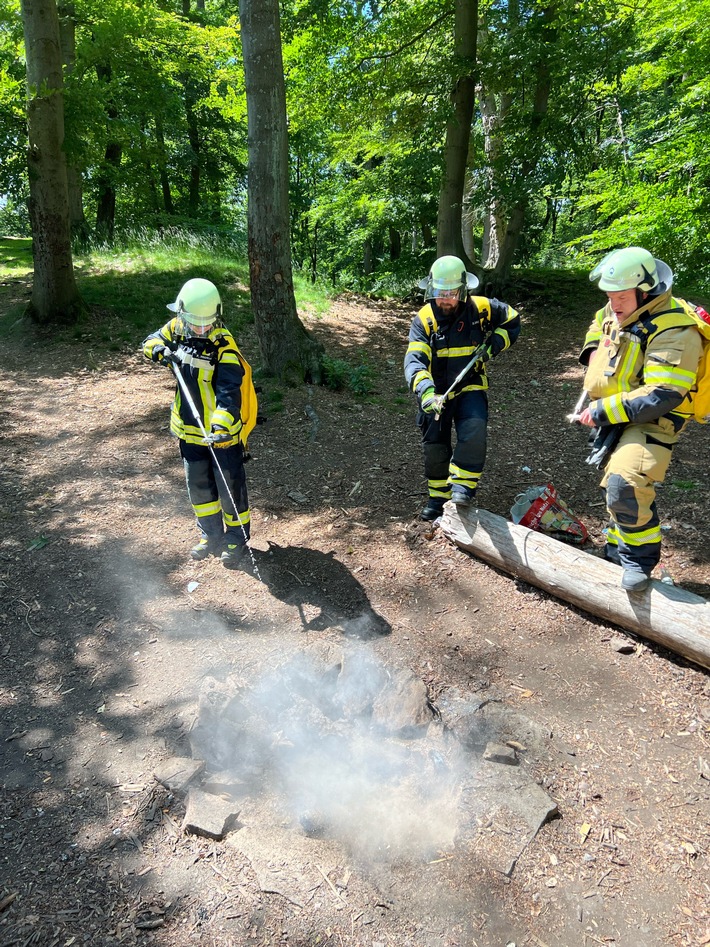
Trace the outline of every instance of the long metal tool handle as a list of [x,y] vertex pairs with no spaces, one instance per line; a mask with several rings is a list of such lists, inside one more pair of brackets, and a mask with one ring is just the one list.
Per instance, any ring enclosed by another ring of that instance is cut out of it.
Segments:
[[579,423],[579,418],[589,397],[589,391],[583,390],[578,400],[572,413],[565,416],[570,423]]
[[249,545],[249,540],[230,488],[223,471],[214,448],[210,441],[208,433],[203,423],[198,409],[186,383],[182,377],[178,368],[170,361],[170,366],[180,389],[201,432],[205,438],[205,443],[212,457],[225,492],[233,508],[233,516],[238,521],[244,537],[245,543],[251,557],[254,573],[261,582],[261,577],[252,551]]
[[488,342],[484,342],[478,347],[469,361],[459,373],[451,385],[444,394],[440,396],[440,408],[435,413],[435,419],[438,420],[448,397],[448,396],[463,379],[471,368],[480,361],[484,350],[485,350]]

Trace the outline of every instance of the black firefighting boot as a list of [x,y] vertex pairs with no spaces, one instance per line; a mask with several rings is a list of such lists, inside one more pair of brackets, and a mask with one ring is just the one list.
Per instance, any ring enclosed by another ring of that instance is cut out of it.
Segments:
[[216,557],[221,555],[223,547],[223,537],[209,537],[203,535],[199,541],[190,551],[190,558],[197,561],[201,561],[212,555]]
[[469,507],[473,502],[475,495],[475,491],[460,485],[454,485],[452,489],[451,500],[453,504],[459,507]]
[[433,521],[442,516],[443,512],[443,508],[445,500],[441,498],[434,498],[430,497],[427,503],[422,510],[420,514],[420,519],[424,521]]
[[220,558],[223,565],[226,568],[235,570],[240,568],[247,552],[247,548],[245,544],[227,544],[221,554]]

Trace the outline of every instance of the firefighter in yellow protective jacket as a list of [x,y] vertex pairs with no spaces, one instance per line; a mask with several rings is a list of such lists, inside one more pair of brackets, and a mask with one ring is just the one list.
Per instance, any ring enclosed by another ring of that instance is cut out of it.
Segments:
[[656,504],[656,484],[664,481],[673,448],[692,411],[689,395],[694,389],[703,343],[686,301],[671,295],[673,275],[669,267],[646,250],[632,246],[609,253],[589,275],[607,295],[609,301],[595,316],[586,335],[580,361],[587,366],[584,385],[591,402],[578,418],[583,424],[598,427],[597,440],[617,441],[607,459],[602,480],[610,521],[607,532],[606,558],[623,566],[622,587],[631,593],[645,590],[652,570],[660,560],[661,534]]
[[[486,454],[488,411],[486,361],[513,345],[520,333],[520,321],[516,310],[501,301],[470,294],[479,285],[476,276],[467,272],[459,257],[448,255],[435,260],[428,276],[418,284],[425,292],[425,305],[412,321],[404,364],[405,377],[409,387],[417,396],[419,404],[417,422],[422,434],[425,473],[428,484],[428,501],[419,515],[424,520],[434,520],[441,515],[446,499],[463,508],[472,503],[483,471]],[[456,430],[456,444],[452,451],[452,428]]]
[[[185,384],[204,429],[210,433],[206,441],[192,407],[178,384],[171,411],[170,430],[179,440],[189,496],[200,532],[200,540],[190,551],[191,559],[202,560],[211,555],[219,557],[226,568],[238,568],[250,534],[250,515],[244,466],[242,406],[242,385],[245,375],[245,367],[234,338],[222,321],[222,302],[217,288],[208,280],[196,278],[184,283],[175,302],[166,307],[177,315],[144,341],[143,354],[156,363],[173,367]],[[215,457],[219,460],[220,472],[215,470]]]

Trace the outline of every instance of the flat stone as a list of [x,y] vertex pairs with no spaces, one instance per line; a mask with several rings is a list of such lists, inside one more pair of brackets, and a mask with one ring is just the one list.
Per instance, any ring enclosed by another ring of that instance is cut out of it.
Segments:
[[187,799],[185,816],[182,825],[183,830],[204,837],[216,840],[221,840],[232,829],[237,826],[237,818],[239,811],[232,802],[210,794],[194,787],[189,790]]
[[486,747],[484,752],[483,757],[487,761],[509,765],[517,765],[518,761],[515,751],[512,747],[504,745],[499,743],[489,742]]
[[201,788],[206,792],[218,796],[228,796],[232,798],[237,798],[248,793],[249,788],[245,781],[228,772],[219,772],[211,775],[203,779]]
[[611,640],[610,643],[611,647],[617,652],[621,654],[632,654],[636,653],[636,645],[629,641],[629,639],[618,637]]
[[178,794],[185,792],[190,782],[203,770],[205,765],[204,761],[185,757],[174,757],[161,764],[154,772],[155,779],[171,792]]
[[434,715],[428,697],[426,685],[410,671],[404,670],[392,674],[391,679],[378,695],[373,705],[372,722],[387,732],[405,737],[418,735],[432,722]]

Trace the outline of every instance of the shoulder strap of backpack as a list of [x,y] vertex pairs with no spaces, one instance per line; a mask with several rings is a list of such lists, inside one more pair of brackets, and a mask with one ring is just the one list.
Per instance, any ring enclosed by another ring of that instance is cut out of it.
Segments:
[[[640,320],[627,330],[630,334],[637,338],[644,349],[650,338],[668,329],[686,326],[697,326],[698,318],[686,311],[685,307],[679,306],[678,307],[647,315]],[[681,317],[680,322],[677,316]]]

